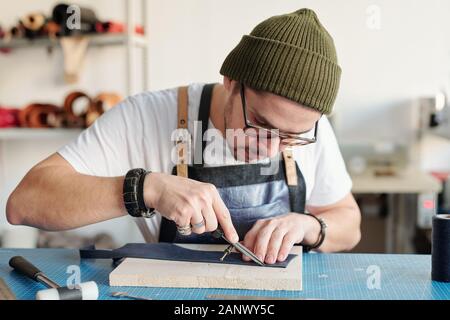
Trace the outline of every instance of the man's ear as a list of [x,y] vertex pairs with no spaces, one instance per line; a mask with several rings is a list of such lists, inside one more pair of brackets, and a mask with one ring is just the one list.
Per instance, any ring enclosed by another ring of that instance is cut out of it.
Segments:
[[224,76],[223,81],[223,83],[224,87],[229,94],[230,94],[233,88],[232,84],[232,80],[226,76]]

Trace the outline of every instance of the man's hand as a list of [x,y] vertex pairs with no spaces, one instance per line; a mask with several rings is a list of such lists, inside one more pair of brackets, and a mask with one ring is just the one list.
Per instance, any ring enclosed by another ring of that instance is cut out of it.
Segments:
[[204,218],[205,225],[197,228],[193,228],[192,232],[199,234],[216,230],[219,224],[221,226],[227,239],[233,243],[240,241],[234,227],[228,210],[214,185],[176,176],[157,173],[151,173],[146,176],[144,187],[144,199],[147,206],[154,208],[166,218],[175,222],[178,226],[182,227],[201,223]]
[[[314,243],[319,236],[320,230],[320,224],[312,217],[297,213],[289,213],[289,214],[272,218],[257,221],[251,230],[246,235],[243,244],[264,262],[268,264],[273,264],[277,262],[281,262],[285,260],[289,254],[293,246],[302,242]],[[243,260],[250,261],[249,257],[243,256]]]

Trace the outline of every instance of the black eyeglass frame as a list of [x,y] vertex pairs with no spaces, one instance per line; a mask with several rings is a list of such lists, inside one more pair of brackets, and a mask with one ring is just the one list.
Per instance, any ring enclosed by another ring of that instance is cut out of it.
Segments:
[[267,132],[280,138],[281,142],[288,139],[293,140],[288,143],[284,143],[290,146],[302,146],[312,144],[317,142],[317,136],[319,120],[315,122],[314,134],[314,138],[308,138],[301,136],[309,131],[296,134],[286,133],[281,132],[277,129],[268,128],[258,125],[254,124],[248,119],[247,114],[247,108],[245,94],[245,86],[242,82],[240,85],[240,92],[245,124],[246,126],[244,129],[252,128],[258,130],[263,130]]

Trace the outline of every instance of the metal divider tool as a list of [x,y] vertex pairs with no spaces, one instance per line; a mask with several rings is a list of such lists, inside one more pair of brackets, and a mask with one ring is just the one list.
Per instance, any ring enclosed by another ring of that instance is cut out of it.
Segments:
[[263,261],[262,261],[252,252],[240,243],[231,243],[224,235],[223,231],[219,228],[213,232],[212,233],[213,237],[217,239],[222,239],[226,241],[226,242],[230,244],[225,250],[223,255],[220,260],[223,261],[228,254],[230,254],[233,248],[240,252],[251,259],[252,260],[256,263],[261,266],[265,265]]
[[130,293],[124,292],[111,292],[110,296],[117,298],[122,298],[122,297],[134,300],[151,300],[153,299],[149,298],[139,296],[135,296],[128,294]]

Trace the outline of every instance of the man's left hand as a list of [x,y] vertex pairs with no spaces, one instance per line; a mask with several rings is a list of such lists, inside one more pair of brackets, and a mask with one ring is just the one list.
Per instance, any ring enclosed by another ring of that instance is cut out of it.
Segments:
[[[286,259],[294,245],[303,242],[305,238],[318,237],[320,231],[320,227],[313,217],[297,213],[291,213],[281,216],[257,221],[250,231],[246,235],[242,244],[253,252],[263,261],[268,264],[273,264],[277,262],[281,262]],[[249,257],[243,256],[244,261],[250,261]]]

